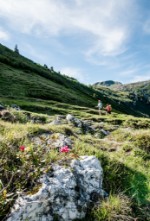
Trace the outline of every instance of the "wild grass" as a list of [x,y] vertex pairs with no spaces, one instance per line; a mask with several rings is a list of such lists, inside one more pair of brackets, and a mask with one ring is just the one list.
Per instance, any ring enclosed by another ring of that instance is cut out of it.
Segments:
[[[31,141],[31,137],[38,136],[43,133],[49,133],[53,134],[61,133],[69,136],[73,142],[73,152],[67,157],[72,160],[72,156],[91,155],[95,155],[100,161],[102,165],[104,174],[103,186],[105,191],[109,194],[109,198],[101,202],[97,207],[89,209],[90,213],[86,219],[87,221],[94,220],[107,220],[111,221],[118,220],[133,220],[137,218],[142,221],[148,221],[149,214],[148,209],[150,197],[150,181],[149,148],[149,129],[137,129],[126,127],[126,122],[130,119],[139,119],[129,116],[116,114],[103,116],[99,116],[88,109],[89,113],[86,112],[86,108],[55,102],[39,101],[39,105],[47,109],[48,105],[53,104],[53,108],[66,111],[65,113],[70,113],[81,119],[89,119],[98,131],[100,127],[111,132],[108,136],[102,139],[95,137],[95,134],[83,134],[79,133],[78,128],[73,127],[73,125],[64,123],[61,125],[52,125],[48,124],[56,117],[53,113],[51,116],[48,109],[43,110],[47,113],[39,114],[36,108],[38,105],[38,101],[34,102],[26,101],[18,101],[17,105],[24,105],[26,109],[19,111],[9,108],[9,111],[14,114],[17,120],[15,123],[7,122],[0,120],[0,153],[1,157],[0,162],[0,220],[8,213],[10,208],[18,194],[23,191],[31,194],[38,190],[38,185],[37,181],[40,176],[50,170],[52,162],[59,162],[63,160],[64,156],[60,154],[57,150],[46,149],[39,145],[35,146]],[[36,117],[46,119],[41,123],[33,123],[30,119],[26,118],[26,113],[30,113],[31,117]],[[19,148],[22,145],[26,146],[26,152],[21,152]],[[31,103],[34,108],[34,113],[28,110]],[[139,118],[140,123],[145,125],[145,118]],[[6,102],[7,104],[13,100],[9,99]],[[147,118],[146,122],[150,122]]]
[[129,198],[122,194],[118,195],[110,195],[108,199],[102,202],[98,207],[93,209],[92,212],[93,218],[97,221],[111,221],[109,220],[118,221],[129,221],[133,220],[133,217],[131,217],[132,212],[131,211],[131,203],[129,199]]

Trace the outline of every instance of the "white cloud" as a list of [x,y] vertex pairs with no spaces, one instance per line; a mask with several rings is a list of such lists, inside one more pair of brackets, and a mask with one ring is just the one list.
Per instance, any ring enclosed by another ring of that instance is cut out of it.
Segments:
[[10,37],[8,33],[7,32],[0,28],[0,40],[2,40],[7,41]]
[[137,69],[135,68],[136,69],[131,69],[124,71],[123,70],[120,74],[120,76],[127,77],[128,77],[135,74],[136,72],[137,74]]
[[136,75],[132,78],[131,78],[130,82],[132,83],[133,82],[138,82],[143,81],[150,80],[150,74],[145,75],[141,76],[143,75]]
[[0,15],[15,29],[21,32],[28,34],[36,35],[42,37],[65,35],[73,35],[77,33],[81,33],[82,37],[89,39],[85,54],[89,57],[97,55],[108,56],[112,56],[117,55],[123,53],[126,49],[126,44],[128,40],[130,33],[130,29],[128,23],[129,18],[133,15],[132,8],[134,1],[126,0],[118,0],[120,1],[112,0],[107,1],[99,0],[87,0],[83,1],[79,0],[74,0],[69,3],[64,0],[0,0]]
[[63,69],[62,67],[60,71],[61,73],[66,75],[77,79],[78,80],[83,82],[84,79],[85,81],[85,76],[83,72],[81,72],[83,71],[77,68],[69,67],[64,67]]
[[27,56],[29,53],[30,57],[33,57],[36,61],[41,63],[42,61],[43,65],[47,59],[47,56],[46,55],[41,53],[42,52],[34,48],[31,44],[25,43],[24,42],[21,46],[21,50],[27,53]]

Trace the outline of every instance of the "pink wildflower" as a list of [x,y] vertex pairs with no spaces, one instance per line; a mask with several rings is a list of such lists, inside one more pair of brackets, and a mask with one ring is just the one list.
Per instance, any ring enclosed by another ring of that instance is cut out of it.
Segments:
[[24,152],[25,148],[25,146],[21,146],[19,147],[20,151]]
[[68,153],[70,150],[68,146],[63,146],[65,147],[61,147],[60,152]]

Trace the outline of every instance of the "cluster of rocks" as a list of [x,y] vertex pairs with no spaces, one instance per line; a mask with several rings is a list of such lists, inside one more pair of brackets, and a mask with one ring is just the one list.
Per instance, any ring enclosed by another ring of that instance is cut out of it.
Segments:
[[60,133],[45,133],[38,135],[31,138],[31,142],[35,145],[40,146],[44,148],[48,151],[51,149],[56,149],[57,147],[58,151],[61,147],[65,146],[69,146],[67,147],[72,148],[72,145],[73,143],[71,139],[65,135]]
[[4,109],[5,110],[0,111],[0,117],[2,120],[12,122],[12,123],[16,121],[16,117],[10,112]]
[[102,129],[99,129],[94,135],[95,138],[102,139],[106,137],[106,136],[110,134],[110,132],[106,130]]
[[[8,110],[7,109],[4,105],[0,104],[0,117],[2,120],[12,122],[12,123],[16,121],[16,117]],[[17,110],[20,110],[20,107],[14,104],[10,106],[12,107],[10,108],[13,108]]]
[[67,168],[66,167],[54,164],[51,171],[41,177],[40,181],[42,185],[39,190],[36,194],[24,195],[20,196],[16,201],[13,208],[7,221],[18,221],[22,220],[39,221],[52,221],[56,220],[67,221],[71,221],[77,219],[81,219],[85,217],[87,210],[91,208],[95,204],[100,203],[105,194],[102,188],[102,176],[103,178],[102,168],[98,159],[94,156],[82,156],[78,159],[75,159],[71,161]]
[[[40,146],[45,149],[45,151],[49,152],[52,149],[56,149],[59,151],[61,147],[66,146],[68,146],[72,150],[73,142],[69,136],[65,134],[59,133],[46,132],[46,133],[39,134],[33,137],[31,137],[31,141],[33,145],[38,146]],[[94,133],[94,137],[100,139],[101,139],[105,138],[108,134],[109,136],[110,132],[106,130],[104,130],[102,125],[100,126],[97,127],[99,128],[95,128],[93,129]],[[81,124],[77,126],[81,126],[83,122],[80,120],[73,117],[70,121],[70,117],[72,117],[72,115],[67,115],[66,118],[64,116],[60,118],[64,120],[67,119],[67,121],[72,123],[75,119],[76,124],[77,122],[81,123]],[[91,121],[86,121],[86,128],[91,127]],[[58,119],[59,118],[55,119],[58,120]],[[62,121],[61,122],[62,124]]]
[[[22,220],[39,221],[52,221],[56,220],[65,221],[70,221],[78,219],[83,219],[86,215],[87,212],[93,205],[101,202],[102,198],[106,196],[102,188],[102,168],[97,158],[93,156],[82,156],[77,159],[71,160],[66,159],[67,167],[60,163],[51,165],[51,169],[48,173],[43,175],[40,179],[41,186],[36,194],[29,194],[20,196],[16,201],[7,220],[8,221],[18,221]],[[71,124],[75,127],[79,128],[81,133],[91,133],[98,138],[102,138],[108,135],[109,131],[104,130],[102,125],[98,125],[98,128],[94,127],[92,120],[81,120],[70,114],[66,115],[58,115],[55,120],[50,123],[52,125]],[[63,146],[67,146],[71,149],[73,145],[72,140],[67,135],[59,133],[46,132],[30,138],[33,145],[40,146],[44,148],[48,152],[52,149],[56,149],[59,151]],[[0,115],[2,119],[14,122],[15,118],[8,110],[1,110]],[[31,122],[32,115],[27,112],[26,117]],[[39,123],[39,119],[35,117],[32,123]]]
[[46,117],[43,116],[33,115],[31,113],[27,112],[25,112],[26,117],[27,115],[27,120],[32,123],[42,124],[46,122]]
[[66,116],[64,115],[58,115],[57,114],[56,119],[55,119],[49,124],[52,125],[60,125],[64,123],[66,123]]
[[[13,104],[9,107],[16,109],[17,110],[21,110],[19,106],[15,104]],[[0,111],[7,109],[5,105],[1,104],[0,105]]]
[[71,123],[76,127],[80,128],[82,133],[86,134],[87,133],[94,133],[95,131],[94,127],[91,126],[91,121],[83,121],[77,118],[70,114],[69,113],[66,117],[67,122],[70,123]]
[[[59,115],[49,124],[52,125],[71,124],[75,127],[79,128],[79,129],[78,133],[85,134],[89,133],[94,134],[95,134],[95,137],[99,138],[103,138],[108,135],[109,135],[109,131],[105,130],[100,126],[99,128],[95,128],[92,121],[90,120],[82,120],[77,118],[70,114],[65,115]],[[0,118],[3,120],[11,122],[15,122],[17,120],[15,116],[2,105],[0,103]],[[46,122],[46,120],[45,116],[40,116],[36,115],[32,116],[31,113],[27,112],[22,112],[22,114],[24,114],[26,118],[26,122],[37,123],[42,123],[42,124]],[[11,107],[19,111],[20,109],[20,107],[15,104],[12,104]],[[49,140],[49,142],[48,145],[50,142]],[[37,139],[38,141],[38,138]],[[40,141],[39,142],[40,144]]]
[[12,104],[11,107],[12,108],[19,111],[20,110],[22,109],[17,105],[16,104]]

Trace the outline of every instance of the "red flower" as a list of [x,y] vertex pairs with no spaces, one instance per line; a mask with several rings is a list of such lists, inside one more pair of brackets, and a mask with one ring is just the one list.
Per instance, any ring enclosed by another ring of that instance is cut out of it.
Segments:
[[21,146],[19,147],[20,151],[24,152],[25,148],[25,146]]
[[69,147],[67,146],[63,146],[65,147],[61,147],[60,152],[65,152],[66,153],[70,151]]

